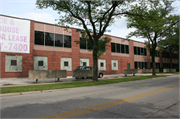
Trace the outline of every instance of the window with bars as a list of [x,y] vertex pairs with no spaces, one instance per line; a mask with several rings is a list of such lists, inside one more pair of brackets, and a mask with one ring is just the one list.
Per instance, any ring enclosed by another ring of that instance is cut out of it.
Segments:
[[11,60],[11,66],[17,66],[17,60]]
[[38,61],[38,66],[43,66],[44,64],[44,62],[42,61]]

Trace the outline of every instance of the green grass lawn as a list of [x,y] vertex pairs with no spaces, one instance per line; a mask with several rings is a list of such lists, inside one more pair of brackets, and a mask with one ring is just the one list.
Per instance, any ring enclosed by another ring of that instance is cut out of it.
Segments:
[[174,74],[180,74],[180,72],[174,72],[176,73],[171,73]]
[[162,77],[166,77],[169,75],[158,75],[154,76],[140,76],[130,77],[122,78],[110,79],[106,79],[100,80],[97,82],[92,82],[92,80],[82,81],[71,82],[63,83],[44,84],[36,85],[17,86],[7,87],[1,87],[1,94],[8,93],[16,93],[20,92],[37,91],[50,90],[55,89],[72,88],[79,87],[92,86],[99,85],[110,84],[123,82],[134,81],[148,79]]

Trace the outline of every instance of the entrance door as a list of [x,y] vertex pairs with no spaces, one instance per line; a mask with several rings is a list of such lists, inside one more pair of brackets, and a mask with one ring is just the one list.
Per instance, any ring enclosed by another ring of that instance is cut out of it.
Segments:
[[127,67],[127,69],[130,69],[130,64],[128,62]]

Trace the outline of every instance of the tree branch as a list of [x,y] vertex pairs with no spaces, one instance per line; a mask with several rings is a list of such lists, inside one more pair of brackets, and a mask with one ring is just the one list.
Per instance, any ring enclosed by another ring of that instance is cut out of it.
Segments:
[[180,21],[178,19],[176,22],[172,24],[165,30],[158,35],[161,36],[168,30]]

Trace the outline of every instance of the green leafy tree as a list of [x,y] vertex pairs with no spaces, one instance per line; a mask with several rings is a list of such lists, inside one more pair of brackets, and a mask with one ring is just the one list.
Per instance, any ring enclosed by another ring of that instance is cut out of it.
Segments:
[[135,16],[127,15],[127,27],[130,28],[135,28],[137,29],[133,32],[131,32],[128,34],[128,38],[134,36],[138,37],[145,38],[149,41],[146,42],[146,46],[150,52],[152,59],[153,70],[152,75],[156,75],[155,68],[155,59],[156,49],[158,41],[160,41],[166,32],[168,35],[168,32],[173,26],[179,22],[179,20],[175,18],[177,18],[177,16],[171,14],[173,10],[172,3],[174,1],[164,0],[160,0],[162,1],[156,0],[137,0],[136,3],[136,4],[131,5],[131,10],[128,12],[131,12],[133,14],[139,14]]
[[86,43],[84,42],[87,41],[89,45],[88,44],[89,50],[93,51],[93,69],[94,67],[93,74],[93,81],[98,81],[98,76],[97,78],[98,70],[97,60],[100,55],[102,55],[106,50],[106,44],[111,41],[109,40],[111,39],[103,37],[105,31],[106,32],[107,31],[107,27],[114,23],[116,17],[119,17],[120,15],[127,14],[125,11],[127,9],[126,6],[129,1],[125,1],[99,0],[90,1],[90,0],[86,1],[80,0],[74,0],[68,1],[62,0],[64,1],[58,0],[37,0],[36,4],[38,8],[42,9],[50,7],[54,10],[58,11],[59,15],[60,15],[58,24],[66,26],[67,25],[77,25],[84,28],[82,29],[84,30],[78,30],[81,32],[85,39],[85,41],[82,42],[78,41],[75,42],[78,43]]
[[[163,37],[164,35],[164,39],[160,40],[158,44],[158,46],[165,50],[169,51],[170,52],[176,52],[174,51],[178,52],[179,50],[179,24],[174,25],[170,30],[169,30],[165,33],[164,33]],[[177,15],[176,20],[178,20],[178,16]]]

